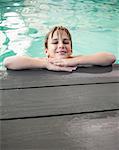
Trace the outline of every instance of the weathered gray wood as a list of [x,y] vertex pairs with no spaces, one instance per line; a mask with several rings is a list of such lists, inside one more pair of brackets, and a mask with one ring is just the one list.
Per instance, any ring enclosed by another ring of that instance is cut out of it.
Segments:
[[31,70],[13,71],[9,70],[4,72],[0,72],[1,76],[0,85],[0,89],[20,88],[31,87],[38,87],[49,86],[64,85],[79,84],[98,83],[117,82],[119,82],[119,65],[115,65],[112,67],[113,66],[103,67],[96,66],[90,67],[80,67],[75,71],[73,73],[63,72],[56,72],[45,70],[40,69],[36,70]]
[[0,95],[2,95],[2,104],[1,111],[2,109],[2,114],[1,118],[13,118],[37,116],[54,115],[61,114],[86,112],[91,111],[95,111],[111,109],[119,109],[119,83],[115,83],[111,84],[104,84],[86,85],[68,86],[50,87],[40,88],[22,89],[6,90],[0,91]]
[[119,112],[110,112],[106,113],[97,113],[84,115],[66,116],[57,117],[30,119],[15,120],[3,121],[1,123],[2,134],[1,135],[1,150],[119,150]]

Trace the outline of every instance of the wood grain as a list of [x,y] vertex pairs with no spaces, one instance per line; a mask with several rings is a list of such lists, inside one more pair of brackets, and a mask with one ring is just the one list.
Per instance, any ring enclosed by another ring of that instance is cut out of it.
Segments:
[[6,90],[0,91],[0,93],[2,96],[2,108],[1,106],[2,113],[1,118],[18,118],[27,117],[42,116],[55,115],[64,114],[77,113],[94,111],[98,111],[112,109],[119,109],[119,83],[115,83],[111,84],[104,84],[86,85],[68,86],[50,87],[40,88],[22,89]]
[[116,112],[97,113],[93,114],[77,115],[66,116],[56,117],[41,118],[27,119],[20,119],[16,120],[2,121],[1,125],[2,131],[1,146],[1,150],[118,150],[119,148],[119,111],[114,111]]

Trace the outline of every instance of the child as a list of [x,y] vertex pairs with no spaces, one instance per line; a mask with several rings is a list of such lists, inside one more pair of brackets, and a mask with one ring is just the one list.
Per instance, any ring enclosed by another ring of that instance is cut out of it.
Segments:
[[70,33],[65,27],[60,26],[56,26],[46,35],[45,44],[45,52],[47,56],[46,58],[35,58],[24,56],[13,56],[9,57],[4,60],[4,65],[9,69],[18,70],[22,69],[41,68],[45,68],[49,70],[58,71],[68,71],[70,72],[76,69],[78,65],[96,65],[105,66],[110,65],[115,62],[116,59],[114,55],[110,53],[106,52],[102,52],[90,55],[84,56],[81,55],[77,56],[72,56],[72,41]]

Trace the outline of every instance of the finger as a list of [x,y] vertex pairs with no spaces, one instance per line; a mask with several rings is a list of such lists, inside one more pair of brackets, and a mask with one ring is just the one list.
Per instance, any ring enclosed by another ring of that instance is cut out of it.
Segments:
[[73,72],[71,71],[76,70],[77,67],[60,67],[60,70],[65,71]]
[[76,70],[77,66],[74,67],[74,66],[67,67],[63,66],[58,66],[53,64],[48,67],[49,70],[60,71],[64,71],[73,72],[71,71]]
[[54,59],[50,58],[48,58],[48,62],[53,64],[54,63]]
[[55,66],[55,67],[50,68],[51,70],[58,71],[66,71],[71,72],[72,70],[72,68],[66,67]]
[[59,60],[52,58],[48,58],[48,61],[51,62],[57,62]]
[[71,68],[74,70],[78,69],[77,68],[77,66]]
[[54,64],[54,65],[63,67],[67,67],[62,63],[57,63],[59,62],[55,63]]
[[64,63],[64,61],[60,59],[58,59],[50,58],[49,61],[51,63]]
[[54,63],[54,65],[62,67],[69,67],[73,69],[74,70],[78,69],[77,68],[77,66],[69,66],[66,64],[62,62],[56,62],[58,63]]
[[71,69],[72,69],[72,71],[77,69],[77,66],[73,67],[67,67]]

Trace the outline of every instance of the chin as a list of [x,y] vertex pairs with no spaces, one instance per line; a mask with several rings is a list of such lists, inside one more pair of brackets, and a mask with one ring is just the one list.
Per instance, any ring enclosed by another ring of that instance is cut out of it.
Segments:
[[70,56],[64,55],[56,55],[55,58],[64,59],[69,57]]

